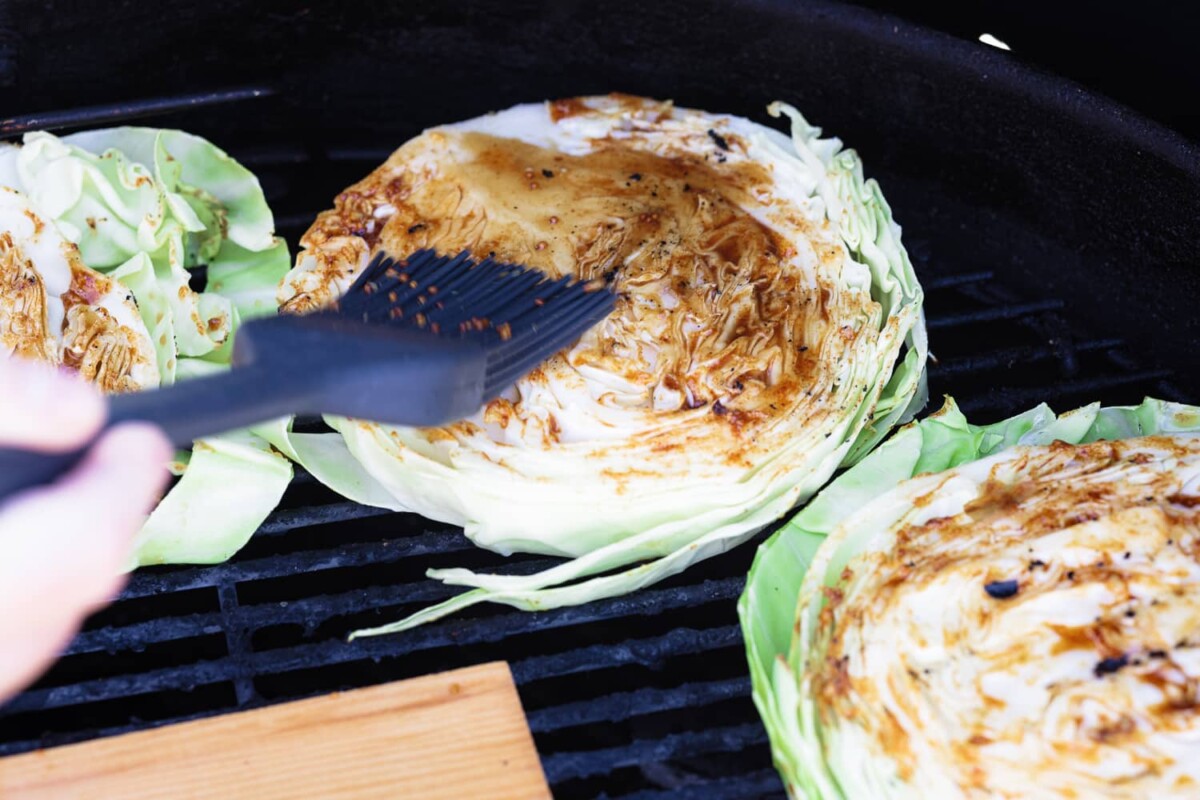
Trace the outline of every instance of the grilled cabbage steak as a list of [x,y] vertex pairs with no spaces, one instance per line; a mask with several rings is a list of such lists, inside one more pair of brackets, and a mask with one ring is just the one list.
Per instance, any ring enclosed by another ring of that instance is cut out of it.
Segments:
[[[84,132],[61,138],[45,132],[28,133],[20,146],[0,144],[0,355],[29,357],[71,368],[106,392],[138,391],[227,367],[236,326],[242,317],[275,312],[276,289],[291,263],[285,243],[273,234],[273,220],[257,180],[250,172],[206,140],[181,131],[127,127]],[[224,560],[241,547],[277,503],[291,477],[291,464],[261,437],[246,431],[197,442],[191,452],[179,453],[175,469],[183,475],[144,524],[131,565],[175,562],[206,563]],[[192,289],[192,269],[203,266],[208,271],[204,291]]]
[[852,462],[924,403],[925,334],[920,287],[878,185],[864,179],[859,157],[806,123],[789,105],[773,104],[769,113],[791,120],[791,136],[738,117],[712,114],[636,97],[613,95],[527,105],[428,131],[403,145],[376,171],[342,193],[310,228],[278,298],[285,312],[305,312],[332,302],[380,247],[400,257],[425,247],[527,264],[553,276],[612,277],[620,298],[611,316],[469,419],[438,429],[415,429],[330,418],[342,442],[295,435],[286,442],[311,472],[350,498],[461,525],[476,544],[501,553],[532,552],[572,558],[560,566],[529,576],[490,575],[449,568],[430,575],[474,590],[379,632],[399,630],[484,600],[541,610],[636,590],[740,543],[815,491],[839,465]]
[[760,549],[739,608],[752,672],[754,697],[770,735],[774,758],[793,798],[942,798],[1195,797],[1200,785],[1200,641],[1200,409],[1148,399],[1140,407],[1087,407],[1056,417],[1045,405],[994,426],[970,426],[951,401],[933,417],[904,429],[834,482]]

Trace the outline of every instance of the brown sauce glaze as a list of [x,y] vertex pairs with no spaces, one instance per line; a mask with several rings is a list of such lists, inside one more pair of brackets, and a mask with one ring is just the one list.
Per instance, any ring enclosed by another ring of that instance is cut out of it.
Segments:
[[[345,203],[366,203],[348,224],[359,236],[369,209],[391,206],[386,224],[368,242],[381,242],[398,256],[428,246],[447,253],[462,250],[531,266],[556,276],[571,274],[588,281],[614,273],[621,298],[607,328],[575,356],[580,361],[620,375],[645,387],[647,400],[661,410],[698,408],[726,397],[721,416],[738,431],[775,395],[783,403],[805,384],[805,374],[814,366],[803,337],[807,313],[821,313],[812,293],[785,263],[792,254],[775,233],[744,210],[753,192],[770,186],[771,174],[758,163],[716,163],[699,154],[662,155],[635,149],[616,141],[601,141],[586,155],[572,155],[520,141],[473,132],[432,134],[444,156],[438,159],[437,174],[411,167],[379,185],[378,195],[365,202],[363,186],[342,195]],[[743,410],[736,408],[736,397],[751,390],[757,398]]]
[[45,285],[41,278],[24,256],[9,232],[1,232],[0,237],[0,297],[6,298],[0,305],[0,354],[11,353],[21,357],[50,361],[54,360],[53,339],[48,335]]
[[68,343],[62,350],[62,364],[106,393],[121,393],[139,389],[132,376],[138,356],[131,331],[121,326],[117,319],[99,305],[103,297],[113,290],[111,279],[87,269],[73,268],[70,288],[62,296],[65,314],[64,340]]

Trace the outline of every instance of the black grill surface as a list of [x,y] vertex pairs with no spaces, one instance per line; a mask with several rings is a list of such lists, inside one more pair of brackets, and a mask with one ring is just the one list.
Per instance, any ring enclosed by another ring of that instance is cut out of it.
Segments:
[[[544,557],[502,557],[474,548],[455,527],[348,503],[300,472],[279,507],[245,549],[223,566],[146,569],[135,574],[119,600],[93,618],[50,673],[0,711],[0,754],[9,754],[500,659],[510,662],[550,784],[557,797],[662,798],[782,797],[763,729],[749,697],[750,686],[735,608],[757,541],[704,563],[664,583],[622,598],[540,613],[485,606],[405,634],[345,642],[349,631],[394,620],[454,592],[423,577],[432,566],[531,572],[552,562]],[[1045,400],[1061,411],[1095,400],[1138,403],[1146,394],[1171,399],[1198,398],[1195,375],[1175,373],[1126,347],[1119,333],[1082,325],[1067,294],[1049,295],[1015,279],[1009,242],[1022,241],[1021,253],[1043,252],[1045,270],[1055,270],[1059,254],[1028,225],[981,210],[916,178],[873,168],[867,152],[868,169],[882,180],[927,293],[927,311],[935,363],[930,366],[931,411],[950,393],[974,421],[993,421]],[[399,142],[391,135],[364,143],[361,130],[350,140],[220,142],[259,175],[290,245],[336,192],[377,166]],[[185,115],[150,120],[198,129],[197,117]],[[243,99],[255,93],[238,90],[225,99]]]

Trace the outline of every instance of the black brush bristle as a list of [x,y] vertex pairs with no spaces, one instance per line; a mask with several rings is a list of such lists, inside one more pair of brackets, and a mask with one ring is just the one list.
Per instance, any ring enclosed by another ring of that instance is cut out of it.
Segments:
[[375,256],[336,305],[334,312],[363,322],[423,330],[439,336],[476,339],[488,350],[487,395],[492,396],[573,341],[611,312],[615,299],[606,281],[581,282],[571,277],[553,279],[535,270],[486,258],[476,263],[465,250],[455,256],[439,255],[431,250],[421,250],[400,261],[382,252]]
[[[454,303],[434,312],[432,316],[444,325],[456,327],[472,317],[492,318],[497,316],[499,305],[507,300],[511,295],[525,292],[544,280],[544,276],[532,271],[515,272],[506,269],[497,274],[494,280],[483,280],[472,282],[460,288],[456,287],[452,296]],[[495,292],[495,282],[503,282],[505,292]]]
[[546,325],[534,324],[513,335],[505,346],[489,353],[485,393],[490,395],[502,390],[530,369],[566,347],[590,327],[606,317],[611,310],[614,297],[607,291],[578,294],[555,304],[560,314]]

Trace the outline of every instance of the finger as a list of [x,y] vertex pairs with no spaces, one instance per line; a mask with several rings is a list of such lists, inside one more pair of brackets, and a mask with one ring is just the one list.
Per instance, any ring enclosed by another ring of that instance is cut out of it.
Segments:
[[104,436],[73,471],[50,487],[29,492],[8,503],[0,517],[0,544],[6,557],[0,560],[0,644],[18,643],[0,663],[28,679],[53,658],[87,615],[119,591],[132,539],[167,481],[166,465],[173,452],[164,435],[151,425],[121,425]]
[[56,369],[50,365],[23,359],[0,357],[0,445],[40,450],[59,451],[81,446],[89,440],[99,428],[106,414],[105,405],[98,391],[78,377]]
[[114,574],[125,561],[133,537],[160,496],[168,478],[167,465],[175,453],[161,429],[145,423],[125,423],[104,434],[77,467],[50,488],[47,493],[59,497],[58,510],[49,512],[57,515],[58,524],[48,531],[50,541],[65,547],[78,546],[78,529],[86,529],[88,543],[114,559]]
[[104,436],[76,468],[52,486],[28,492],[9,502],[0,518],[0,545],[7,557],[0,561],[0,588],[6,600],[19,602],[24,597],[45,596],[46,603],[26,604],[28,616],[45,616],[48,624],[61,608],[71,612],[82,607],[88,610],[107,599],[116,586],[128,558],[132,540],[165,484],[171,449],[163,434],[149,425],[133,424],[119,426]]
[[68,622],[55,630],[37,629],[23,625],[8,625],[0,622],[0,637],[3,637],[4,645],[0,650],[0,703],[31,683],[50,666],[53,660],[67,647],[83,618],[79,618]]

